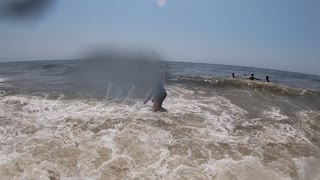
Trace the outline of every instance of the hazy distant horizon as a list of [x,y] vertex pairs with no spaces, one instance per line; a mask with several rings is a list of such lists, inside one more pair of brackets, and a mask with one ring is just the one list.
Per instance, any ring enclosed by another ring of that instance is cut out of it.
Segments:
[[[316,76],[320,76],[320,72],[319,74],[313,73],[309,73],[293,71],[281,69],[268,68],[260,67],[248,66],[238,65],[226,64],[222,64],[206,62],[187,61],[179,60],[162,60],[162,62],[183,63],[187,63],[204,64],[215,65],[228,66],[243,67],[248,68],[252,68],[270,70],[282,71],[286,72],[297,73],[311,75]],[[38,60],[40,59],[37,59],[33,60],[29,60],[5,61],[1,61],[0,59],[0,64],[3,63],[7,63],[24,62],[43,61],[73,61],[82,60],[80,59],[46,59]],[[249,71],[248,74],[250,73]]]

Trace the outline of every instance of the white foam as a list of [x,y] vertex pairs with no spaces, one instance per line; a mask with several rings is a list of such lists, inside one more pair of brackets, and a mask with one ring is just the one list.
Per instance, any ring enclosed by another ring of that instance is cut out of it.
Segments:
[[285,144],[290,143],[296,142],[294,143],[312,144],[308,138],[306,138],[305,133],[295,127],[292,126],[287,124],[277,124],[279,125],[265,127],[266,131],[262,134],[259,135],[262,137],[263,137],[264,142],[273,143],[281,143]]
[[[0,87],[11,87],[11,85],[7,83],[5,83],[11,80],[8,78],[0,78]],[[1,90],[0,92],[0,96],[2,94]]]
[[[264,122],[260,118],[254,119],[247,119],[248,112],[237,106],[227,99],[217,95],[209,97],[195,95],[193,91],[176,86],[168,88],[168,97],[164,102],[164,106],[170,112],[164,113],[151,113],[151,104],[143,105],[142,101],[120,102],[107,102],[91,100],[67,100],[63,98],[54,100],[38,97],[17,95],[0,97],[0,176],[8,179],[47,178],[54,176],[64,179],[96,179],[108,175],[119,179],[123,178],[152,179],[200,178],[209,179],[251,179],[258,176],[264,179],[290,179],[287,172],[280,173],[274,170],[276,165],[265,163],[262,157],[264,147],[268,142],[279,143],[309,143],[302,131],[293,126],[284,124],[276,126],[267,124],[253,135],[250,131],[241,136],[236,134],[236,125],[240,124],[244,126],[257,125]],[[271,109],[272,115],[266,113],[265,115],[274,119],[280,119],[281,111],[277,109]],[[243,149],[244,153],[239,150],[239,143]],[[19,168],[14,167],[20,162]],[[20,167],[23,171],[19,171]]]
[[288,119],[289,117],[283,114],[281,114],[281,111],[279,107],[273,107],[275,106],[271,107],[269,111],[263,111],[264,116],[273,120],[279,121],[282,120]]
[[295,158],[293,159],[298,170],[298,173],[299,179],[304,180],[316,180],[320,179],[320,171],[319,173],[320,165],[320,159],[315,157],[304,157],[300,158]]
[[197,168],[190,166],[184,166],[186,165],[179,166],[169,175],[170,179],[182,179],[186,178],[195,179],[201,178],[202,179],[238,179],[253,180],[257,179],[266,180],[272,179],[279,180],[288,180],[292,178],[288,177],[284,177],[274,172],[270,169],[266,168],[263,164],[260,163],[260,159],[247,156],[242,159],[238,161],[228,158],[220,160],[211,160]]
[[9,78],[0,78],[0,83],[1,83],[11,80]]

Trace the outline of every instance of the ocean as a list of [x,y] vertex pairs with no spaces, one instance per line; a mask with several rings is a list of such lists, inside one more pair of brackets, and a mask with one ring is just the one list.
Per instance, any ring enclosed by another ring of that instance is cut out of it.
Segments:
[[[172,62],[156,62],[157,68],[164,76],[163,81],[168,95],[163,104],[167,112],[151,112],[152,103],[142,104],[150,89],[146,84],[151,78],[147,73],[149,65],[141,69],[145,64],[116,69],[122,65],[88,65],[79,60],[65,60],[63,61],[33,61],[0,63],[0,179],[179,179],[268,180],[273,179],[278,180],[315,180],[320,178],[320,76],[275,70],[234,66],[194,63]],[[252,81],[245,79],[243,75],[249,76],[253,73],[261,81]],[[266,76],[270,76],[271,83],[264,82]],[[231,73],[235,73],[236,79],[231,79]]]

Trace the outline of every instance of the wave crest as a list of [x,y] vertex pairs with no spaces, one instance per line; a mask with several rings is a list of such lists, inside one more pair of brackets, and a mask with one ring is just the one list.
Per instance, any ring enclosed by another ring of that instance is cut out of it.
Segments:
[[302,89],[285,86],[277,84],[264,82],[260,81],[254,81],[238,79],[234,79],[214,78],[208,78],[196,76],[176,76],[172,78],[171,77],[170,81],[176,83],[180,83],[201,86],[216,87],[227,88],[225,87],[245,88],[254,89],[264,91],[266,91],[278,94],[289,95],[316,96],[320,96],[320,92],[319,90],[307,89]]

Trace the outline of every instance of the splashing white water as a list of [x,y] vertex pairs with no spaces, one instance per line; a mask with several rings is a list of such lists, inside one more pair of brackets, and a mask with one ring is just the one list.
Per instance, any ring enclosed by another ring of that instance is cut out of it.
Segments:
[[[252,179],[295,179],[299,177],[306,177],[306,173],[316,173],[316,169],[308,170],[305,166],[310,161],[297,161],[293,158],[306,157],[312,157],[318,152],[316,147],[307,140],[304,133],[299,127],[280,124],[276,121],[268,123],[262,119],[250,119],[247,112],[224,97],[214,94],[207,97],[199,96],[193,91],[176,86],[168,88],[168,97],[164,103],[164,107],[168,109],[169,113],[152,113],[149,105],[143,105],[141,101],[132,101],[132,103],[122,103],[75,99],[71,100],[61,99],[52,100],[38,97],[16,95],[0,97],[0,177],[8,179],[102,179],[106,177],[117,179],[235,179],[243,180]],[[309,112],[316,115],[320,112]]]

